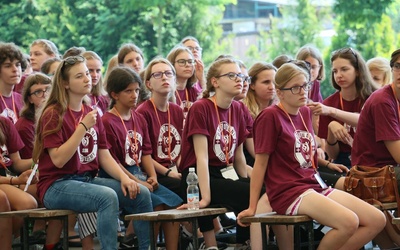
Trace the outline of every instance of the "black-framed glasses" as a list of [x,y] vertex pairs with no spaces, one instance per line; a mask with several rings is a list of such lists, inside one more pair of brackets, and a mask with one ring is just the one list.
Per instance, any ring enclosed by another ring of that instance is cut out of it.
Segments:
[[179,66],[184,67],[187,65],[191,66],[195,64],[196,63],[194,59],[186,59],[188,60],[182,59],[180,59],[174,62],[178,63]]
[[244,81],[244,82],[248,82],[246,83],[251,84],[251,76],[245,76]]
[[300,86],[295,86],[288,88],[281,88],[279,89],[283,91],[288,90],[290,90],[292,94],[296,95],[297,94],[301,93],[301,89],[302,89],[306,92],[307,92],[311,89],[311,85],[307,83]]
[[393,71],[398,72],[400,71],[400,63],[396,63],[398,62],[394,63],[392,69],[393,67]]
[[51,88],[49,87],[48,87],[44,89],[39,89],[29,94],[29,96],[34,95],[39,98],[41,98],[45,95],[44,94],[49,92]]
[[236,81],[239,77],[242,82],[245,80],[245,75],[244,75],[240,73],[228,72],[230,73],[223,74],[215,77],[218,78],[226,76],[230,79],[234,81]]
[[161,72],[162,71],[152,73],[150,76],[150,78],[153,77],[155,79],[159,79],[163,77],[164,74],[167,78],[171,78],[174,77],[175,74],[174,73],[172,70],[168,70]]
[[202,52],[202,48],[201,47],[197,47],[196,45],[196,47],[188,46],[186,47],[192,52],[197,51],[198,52]]

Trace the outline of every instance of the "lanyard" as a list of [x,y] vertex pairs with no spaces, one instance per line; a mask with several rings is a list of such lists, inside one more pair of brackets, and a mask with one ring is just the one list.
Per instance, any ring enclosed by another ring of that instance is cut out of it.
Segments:
[[84,109],[84,107],[82,103],[81,110],[81,114],[77,122],[76,121],[75,117],[71,109],[69,107],[68,109],[70,113],[70,114],[74,120],[75,124],[75,125],[77,128],[83,117]]
[[[290,116],[281,103],[279,103],[278,106],[286,115],[289,119],[295,131],[297,130]],[[313,169],[314,167],[315,172],[317,172],[317,169],[314,161],[313,154],[312,146],[311,144],[310,156]],[[308,129],[308,128],[305,123],[301,113],[299,110],[299,114],[303,124],[310,137],[312,136]]]
[[397,103],[398,109],[399,119],[400,117],[400,105],[396,95],[395,86],[394,88],[394,84],[395,83],[391,84],[391,86],[395,99]]
[[[186,104],[184,108],[187,108],[188,111],[190,107],[190,105],[188,91],[187,87],[186,89],[185,87]],[[179,100],[181,105],[183,102],[178,91],[179,90],[175,90],[175,94]]]
[[[340,103],[341,109],[342,111],[346,111],[344,108],[343,100],[341,92],[339,92]],[[361,99],[359,99],[359,105],[358,103],[359,107],[359,111],[361,107],[360,108],[361,104]]]
[[[225,145],[223,129],[223,126],[221,122],[219,114],[218,109],[216,102],[216,97],[214,94],[213,99],[213,101],[215,108],[217,116],[218,122],[218,126],[220,127],[221,133],[221,142],[224,142],[225,154],[225,159],[228,166],[229,164],[229,155],[228,148],[232,147],[231,146],[231,135],[229,131],[231,122],[231,107],[229,107],[228,116],[229,117],[227,130],[229,135],[228,137],[228,141],[227,145]],[[222,143],[221,144],[222,146]]]
[[[15,104],[13,92],[11,95],[12,101],[13,111],[16,117],[18,118],[18,112],[17,114]],[[5,105],[6,109],[9,109],[4,99],[2,94],[0,92],[0,96],[4,105]]]
[[[172,162],[171,151],[172,138],[171,137],[170,120],[170,116],[169,103],[167,103],[167,107],[168,123],[168,156],[170,161]],[[153,106],[157,119],[159,123],[161,129],[161,123],[156,106],[154,102],[153,98],[150,98],[150,100]]]
[[[133,156],[136,163],[139,167],[138,154],[138,149],[137,134],[136,127],[135,123],[133,119],[133,114],[131,110],[131,117],[133,125],[134,131],[134,136],[133,134],[134,139],[134,143],[133,143],[131,138],[129,135],[127,128],[123,119],[117,109],[114,106],[113,110],[116,112],[120,119],[126,132],[126,134],[129,140],[131,150],[133,151]],[[134,148],[131,147],[134,146]]]

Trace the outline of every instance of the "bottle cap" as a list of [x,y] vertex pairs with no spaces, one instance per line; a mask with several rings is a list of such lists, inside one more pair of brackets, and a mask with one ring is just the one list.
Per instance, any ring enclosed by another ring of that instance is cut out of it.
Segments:
[[189,170],[189,172],[195,172],[195,168],[194,167],[190,167]]

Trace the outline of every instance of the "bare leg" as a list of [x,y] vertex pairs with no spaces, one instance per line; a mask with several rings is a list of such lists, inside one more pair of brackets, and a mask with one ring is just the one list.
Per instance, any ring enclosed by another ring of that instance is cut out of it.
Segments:
[[93,235],[90,235],[86,237],[82,239],[81,238],[82,245],[82,249],[85,250],[90,250],[94,249],[94,242]]
[[204,241],[205,241],[206,248],[214,246],[216,247],[217,245],[216,239],[215,235],[214,230],[209,230],[211,231],[203,232]]
[[179,222],[166,222],[162,223],[162,226],[165,237],[166,249],[169,250],[173,250],[178,249],[179,237]]
[[[0,242],[1,242],[0,246],[0,250],[7,250],[11,249],[12,243],[12,219],[10,218],[3,218],[1,219],[0,220]],[[6,195],[3,191],[0,190],[0,212],[6,212],[11,211],[10,205],[8,201],[8,199]]]

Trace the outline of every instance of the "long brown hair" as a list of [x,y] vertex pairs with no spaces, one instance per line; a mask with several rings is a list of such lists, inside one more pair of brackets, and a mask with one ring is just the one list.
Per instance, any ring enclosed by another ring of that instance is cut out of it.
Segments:
[[[56,71],[53,80],[53,85],[49,96],[41,111],[37,122],[36,129],[36,133],[34,145],[33,153],[32,157],[34,162],[37,162],[44,150],[43,145],[43,138],[51,134],[58,132],[61,128],[63,123],[63,119],[66,112],[68,108],[69,100],[69,96],[68,92],[65,87],[68,82],[70,77],[69,72],[73,66],[77,65],[81,63],[85,64],[85,59],[81,56],[71,56],[63,59]],[[44,131],[43,128],[47,127],[48,123],[55,119],[57,119],[57,125],[55,129]],[[50,121],[44,125],[41,121],[40,123],[42,117],[51,113]]]

